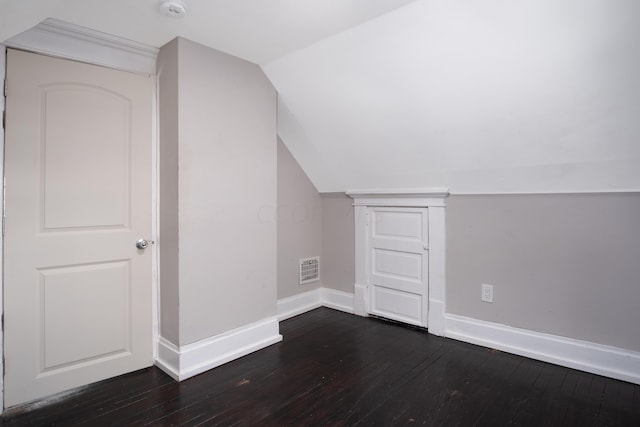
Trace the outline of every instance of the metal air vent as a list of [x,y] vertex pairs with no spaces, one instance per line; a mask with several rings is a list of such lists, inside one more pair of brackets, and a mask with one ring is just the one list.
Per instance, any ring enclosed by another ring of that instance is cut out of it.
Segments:
[[304,258],[299,260],[299,284],[304,284],[320,280],[319,279],[319,258],[317,255],[316,257]]

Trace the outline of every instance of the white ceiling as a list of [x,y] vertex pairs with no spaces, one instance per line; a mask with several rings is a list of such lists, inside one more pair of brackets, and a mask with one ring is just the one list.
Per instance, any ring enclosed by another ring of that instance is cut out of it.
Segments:
[[588,191],[640,189],[640,2],[629,0],[501,0],[455,1],[420,0],[262,66],[280,94],[279,134],[320,191],[341,191],[362,188],[447,187],[457,193]]
[[188,14],[182,20],[161,15],[159,11],[161,0],[0,0],[0,41],[5,40],[49,17],[68,22],[156,47],[160,47],[176,37],[180,36],[259,64],[272,60],[409,3],[415,0],[184,0],[188,7]]
[[341,191],[360,188],[449,187],[454,193],[640,190],[640,0],[187,0],[189,15],[179,20],[159,15],[159,0],[0,0],[0,40],[6,39],[50,17],[158,47],[179,36],[260,64],[279,92],[279,134],[319,191]]

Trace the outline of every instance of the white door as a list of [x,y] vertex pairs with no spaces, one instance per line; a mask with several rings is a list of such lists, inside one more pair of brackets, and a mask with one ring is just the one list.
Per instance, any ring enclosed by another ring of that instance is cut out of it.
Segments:
[[368,282],[369,302],[368,309],[371,314],[427,328],[428,313],[428,220],[426,208],[369,207],[368,212],[369,231],[368,240],[368,256],[367,263],[369,267]]
[[7,58],[6,165],[6,218],[4,244],[5,407],[152,365],[151,251],[136,249],[136,240],[151,237],[151,146],[153,80],[149,77],[9,49]]

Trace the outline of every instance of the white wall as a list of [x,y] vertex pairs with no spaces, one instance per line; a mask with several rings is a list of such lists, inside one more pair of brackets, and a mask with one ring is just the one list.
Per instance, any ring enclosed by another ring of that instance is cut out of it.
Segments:
[[277,89],[288,114],[280,120],[281,137],[321,192],[363,188],[448,187],[452,193],[599,191],[640,189],[640,64],[640,2],[625,0],[525,0],[511,3],[499,0],[455,1],[421,0],[262,66]]

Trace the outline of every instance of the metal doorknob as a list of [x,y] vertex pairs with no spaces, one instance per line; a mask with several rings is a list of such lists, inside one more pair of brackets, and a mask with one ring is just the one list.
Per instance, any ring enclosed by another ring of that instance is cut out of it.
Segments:
[[136,243],[136,247],[139,249],[143,250],[147,248],[148,246],[148,241],[144,239],[139,239]]

